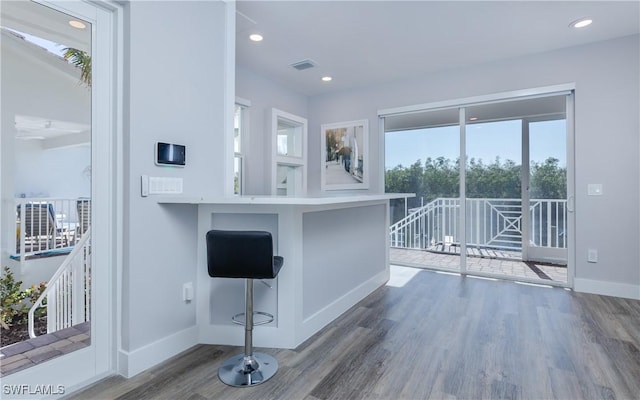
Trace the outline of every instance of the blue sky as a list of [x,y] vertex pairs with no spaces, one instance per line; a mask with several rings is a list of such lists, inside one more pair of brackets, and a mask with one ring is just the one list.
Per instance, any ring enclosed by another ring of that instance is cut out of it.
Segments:
[[10,29],[11,30],[25,37],[25,41],[26,40],[46,49],[50,52],[54,54],[58,55],[62,57],[64,53],[63,49],[68,46],[63,45],[26,33]]
[[[428,157],[434,158],[443,157],[455,160],[459,155],[459,126],[423,129],[408,131],[389,132],[385,136],[385,169],[390,169],[400,164],[406,167],[412,164],[419,158],[424,162]],[[467,125],[467,154],[469,158],[481,159],[486,164],[492,163],[498,155],[502,161],[509,159],[520,165],[521,159],[521,135],[520,120]],[[554,157],[560,160],[560,166],[566,166],[566,128],[564,120],[558,120],[533,123],[530,128],[530,147],[531,161],[541,162],[550,157]]]

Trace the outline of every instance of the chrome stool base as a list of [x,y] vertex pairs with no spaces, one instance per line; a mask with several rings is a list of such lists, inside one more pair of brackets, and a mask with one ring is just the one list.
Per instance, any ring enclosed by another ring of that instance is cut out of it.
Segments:
[[238,387],[246,387],[258,385],[273,377],[277,371],[278,367],[278,363],[276,359],[268,354],[256,352],[251,356],[245,356],[245,354],[240,354],[230,358],[223,362],[219,369],[218,374],[221,381],[228,385]]

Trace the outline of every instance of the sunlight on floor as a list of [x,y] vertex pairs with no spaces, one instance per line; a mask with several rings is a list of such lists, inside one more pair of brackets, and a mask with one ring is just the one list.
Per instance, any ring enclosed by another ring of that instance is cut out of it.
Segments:
[[408,267],[404,267],[395,265],[390,265],[390,278],[386,285],[394,287],[402,287],[406,285],[417,273],[421,271],[420,269]]

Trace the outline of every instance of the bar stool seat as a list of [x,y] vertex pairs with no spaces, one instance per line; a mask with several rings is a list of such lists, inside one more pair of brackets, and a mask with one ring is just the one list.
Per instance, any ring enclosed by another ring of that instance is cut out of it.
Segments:
[[253,279],[275,279],[284,263],[283,257],[273,256],[273,242],[271,234],[265,231],[246,231],[210,230],[206,235],[208,272],[210,277],[233,278],[245,279],[245,304],[244,323],[239,321],[240,314],[233,316],[231,321],[245,325],[245,348],[243,353],[230,358],[223,362],[218,371],[219,379],[229,386],[244,387],[254,386],[264,382],[274,376],[278,368],[277,360],[273,356],[263,353],[253,352],[252,333],[254,324],[254,315],[259,314],[268,318],[259,324],[269,323],[274,319],[272,314],[253,311]]

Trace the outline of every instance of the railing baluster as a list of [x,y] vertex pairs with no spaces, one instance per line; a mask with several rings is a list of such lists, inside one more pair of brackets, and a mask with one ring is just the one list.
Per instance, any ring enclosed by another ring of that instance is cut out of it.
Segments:
[[461,239],[458,234],[458,224],[460,205],[460,199],[450,198],[438,198],[410,214],[390,227],[390,242],[397,247],[429,249],[435,243],[447,244],[449,236],[453,242],[466,241],[467,245],[478,247],[487,247],[511,250],[521,250],[523,245],[522,238],[522,218],[524,211],[530,214],[530,241],[537,246],[551,248],[566,248],[566,200],[549,200],[531,199],[528,211],[524,209],[520,199],[464,199],[467,203],[467,237]]
[[62,292],[62,301],[63,307],[62,322],[63,326],[67,324],[69,319],[69,303],[68,299],[69,295],[69,272],[67,271],[64,275],[63,283],[64,289]]
[[90,314],[91,265],[90,246],[91,227],[89,227],[75,247],[48,283],[46,288],[28,312],[29,335],[35,338],[34,325],[34,315],[36,310],[42,306],[43,301],[47,298],[47,329],[49,333],[75,325],[89,320]]
[[542,234],[543,230],[542,218],[543,210],[543,206],[541,202],[538,208],[538,246],[543,246],[543,238]]
[[567,246],[567,203],[565,200],[563,203],[563,237],[562,248],[566,248]]
[[490,233],[489,237],[493,239],[494,233],[497,229],[497,228],[498,227],[494,228],[494,225],[497,225],[498,221],[496,218],[495,223],[494,222],[494,213],[491,207],[489,207],[490,224],[489,229],[489,233]]
[[[30,256],[45,251],[62,248],[73,245],[73,241],[79,240],[74,234],[76,226],[87,226],[86,215],[77,216],[78,212],[77,206],[79,199],[52,198],[15,198],[16,214],[20,214],[18,229],[19,235],[15,242],[17,251],[22,264]],[[13,239],[10,244],[14,244]],[[91,201],[87,199],[82,201]]]
[[471,242],[474,244],[480,243],[480,223],[481,219],[480,210],[480,202],[475,200],[472,201],[475,205],[476,225],[476,234],[473,241]]
[[[487,227],[488,226],[483,226],[482,233],[482,241],[483,243],[487,243]],[[483,220],[485,221],[484,224],[486,225],[486,215],[487,207],[488,205],[486,201],[483,201],[482,204],[483,211],[482,213],[484,217]]]
[[545,248],[546,247],[550,247],[550,242],[552,235],[551,228],[551,224],[552,212],[551,201],[547,202],[547,219],[546,217],[547,223],[546,229],[547,231],[547,239]]

